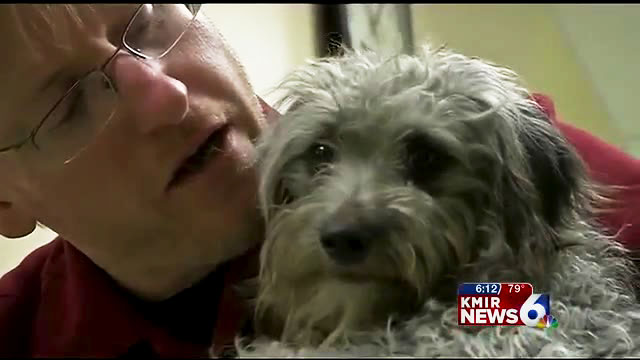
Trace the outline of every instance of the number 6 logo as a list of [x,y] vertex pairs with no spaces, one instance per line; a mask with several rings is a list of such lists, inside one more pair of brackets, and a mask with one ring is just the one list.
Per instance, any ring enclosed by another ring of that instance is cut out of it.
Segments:
[[549,309],[549,299],[548,295],[544,294],[533,294],[522,304],[520,311],[520,318],[523,323],[527,326],[531,327],[535,327],[538,323],[547,313]]

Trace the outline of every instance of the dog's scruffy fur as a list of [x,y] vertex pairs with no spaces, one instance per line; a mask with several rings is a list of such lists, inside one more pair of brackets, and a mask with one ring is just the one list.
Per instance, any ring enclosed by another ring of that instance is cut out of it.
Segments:
[[[240,356],[640,356],[640,310],[631,281],[637,276],[626,251],[594,222],[601,197],[576,152],[551,123],[512,70],[442,48],[424,47],[419,54],[384,58],[373,52],[346,51],[343,55],[311,61],[291,74],[283,84],[286,93],[281,104],[292,104],[259,144],[260,200],[267,226],[255,305],[256,338],[236,342]],[[551,313],[560,325],[551,331],[519,326],[466,327],[457,325],[457,286],[463,282],[530,282],[536,293],[550,293]],[[351,248],[340,248],[354,238]]]

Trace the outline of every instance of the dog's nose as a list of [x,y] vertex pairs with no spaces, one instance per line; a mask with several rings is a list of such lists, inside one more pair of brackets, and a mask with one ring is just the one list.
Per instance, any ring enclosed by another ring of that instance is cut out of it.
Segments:
[[337,224],[326,226],[321,235],[321,243],[328,256],[337,263],[344,266],[357,264],[362,262],[366,257],[370,248],[372,233],[360,226]]

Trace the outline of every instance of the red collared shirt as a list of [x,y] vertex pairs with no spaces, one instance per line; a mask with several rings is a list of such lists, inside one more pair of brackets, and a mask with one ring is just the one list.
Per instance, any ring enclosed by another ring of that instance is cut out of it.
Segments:
[[237,299],[233,295],[231,285],[257,272],[257,248],[241,258],[224,264],[216,271],[196,285],[165,301],[155,303],[138,300],[118,286],[106,273],[65,240],[58,238],[31,253],[16,269],[4,276],[0,282],[0,357],[102,357],[141,356],[206,358],[213,339],[218,344],[230,344],[244,314]]
[[613,234],[617,234],[617,240],[630,249],[640,252],[640,159],[635,158],[589,133],[564,122],[556,112],[552,99],[542,94],[535,94],[534,99],[545,111],[552,122],[563,134],[574,147],[584,161],[591,176],[599,183],[611,186],[619,186],[615,193],[610,196],[613,201],[609,212],[602,215],[598,220]]
[[[212,340],[217,344],[230,344],[244,314],[229,285],[256,272],[255,254],[228,263],[197,285],[161,303],[146,303],[135,299],[124,291],[104,272],[70,244],[62,239],[57,239],[33,252],[15,269],[0,279],[0,357],[118,357],[127,355],[141,357],[209,357],[208,349]],[[619,239],[630,248],[640,248],[640,162],[591,135],[557,120],[553,103],[546,97],[536,96],[537,100],[586,161],[594,177],[598,180],[611,184],[628,186],[617,197],[622,206],[614,213],[606,214],[602,220],[613,232],[622,228]],[[264,104],[266,111],[273,111]]]
[[[215,321],[220,290],[222,286],[221,273],[214,273],[201,284],[167,301],[156,304],[145,304],[135,299],[121,289],[109,276],[69,243],[59,238],[38,249],[26,258],[19,267],[3,277],[0,287],[0,355],[39,357],[118,357],[126,354],[148,356],[152,353],[163,356],[205,357]],[[201,334],[194,334],[193,329],[199,329]]]

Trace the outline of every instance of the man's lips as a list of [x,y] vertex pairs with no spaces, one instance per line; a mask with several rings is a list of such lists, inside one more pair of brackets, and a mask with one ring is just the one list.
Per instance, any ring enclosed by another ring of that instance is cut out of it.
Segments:
[[194,175],[198,174],[204,167],[216,154],[221,152],[224,143],[224,139],[229,129],[229,124],[218,124],[205,131],[201,131],[197,136],[194,136],[193,141],[187,149],[175,167],[170,180],[167,185],[166,189],[169,190],[183,183],[187,179]]

